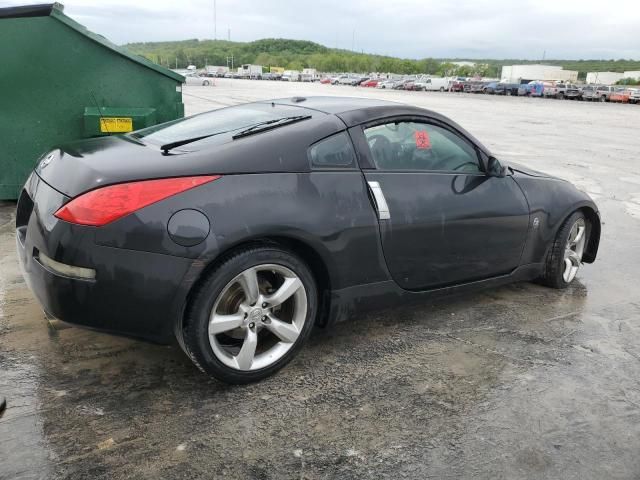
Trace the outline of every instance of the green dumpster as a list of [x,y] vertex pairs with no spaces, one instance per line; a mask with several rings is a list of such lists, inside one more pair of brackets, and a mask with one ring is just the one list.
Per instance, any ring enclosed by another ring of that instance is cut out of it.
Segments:
[[53,4],[0,8],[0,143],[0,199],[16,199],[27,177],[39,158],[58,144],[82,138],[123,133],[183,117],[182,89],[183,77],[113,44],[101,36],[91,32],[64,14],[62,4]]

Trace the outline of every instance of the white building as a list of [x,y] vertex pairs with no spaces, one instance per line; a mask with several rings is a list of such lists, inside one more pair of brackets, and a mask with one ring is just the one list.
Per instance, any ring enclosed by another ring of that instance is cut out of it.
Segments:
[[471,61],[454,61],[449,63],[460,67],[464,66],[475,67],[476,65],[476,63]]
[[624,78],[631,78],[640,79],[640,71],[625,71],[623,75]]
[[586,78],[586,84],[600,84],[611,85],[616,83],[620,79],[624,78],[624,74],[617,72],[588,72]]
[[547,81],[559,80],[564,81],[569,81],[573,82],[577,80],[578,75],[578,71],[564,70],[561,66],[556,66],[536,64],[528,65],[515,65],[502,67],[501,82],[510,83],[519,83],[536,80]]

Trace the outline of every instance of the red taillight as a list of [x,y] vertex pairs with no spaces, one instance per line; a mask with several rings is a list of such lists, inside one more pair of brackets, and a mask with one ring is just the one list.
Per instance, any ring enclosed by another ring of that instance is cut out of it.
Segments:
[[94,226],[102,226],[114,221],[142,208],[171,196],[220,178],[220,175],[209,176],[181,177],[138,181],[107,186],[90,191],[75,198],[60,208],[54,215],[61,220],[76,224]]

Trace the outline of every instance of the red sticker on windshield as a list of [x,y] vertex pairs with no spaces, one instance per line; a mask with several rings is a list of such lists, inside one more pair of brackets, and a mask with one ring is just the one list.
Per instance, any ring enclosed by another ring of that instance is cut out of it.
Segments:
[[416,131],[415,134],[415,139],[416,147],[419,149],[427,149],[431,148],[431,145],[429,136],[427,131]]

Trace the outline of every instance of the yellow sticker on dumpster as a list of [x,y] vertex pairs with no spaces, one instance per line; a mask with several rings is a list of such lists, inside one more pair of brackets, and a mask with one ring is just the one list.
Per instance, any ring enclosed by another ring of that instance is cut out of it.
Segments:
[[132,118],[122,117],[101,117],[100,120],[100,131],[103,133],[120,133],[129,132],[133,131],[133,123]]

